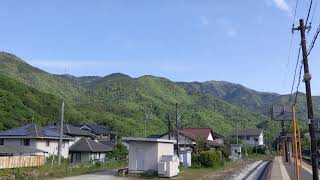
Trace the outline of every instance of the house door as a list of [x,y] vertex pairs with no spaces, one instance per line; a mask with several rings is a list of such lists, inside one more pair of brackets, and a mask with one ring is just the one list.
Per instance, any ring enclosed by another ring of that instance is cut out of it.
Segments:
[[81,162],[81,153],[77,153],[79,152],[75,153],[75,162],[77,163]]
[[136,166],[138,171],[144,171],[144,149],[142,148],[137,148],[136,151],[136,159],[137,157],[136,162],[137,163]]

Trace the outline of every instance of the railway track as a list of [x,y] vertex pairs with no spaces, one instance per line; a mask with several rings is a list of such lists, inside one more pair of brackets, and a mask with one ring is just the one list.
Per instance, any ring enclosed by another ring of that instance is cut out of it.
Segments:
[[266,180],[268,176],[269,171],[272,163],[271,162],[270,160],[262,161],[261,159],[260,161],[256,161],[249,164],[244,168],[240,171],[233,174],[231,179],[234,180]]
[[271,166],[271,164],[272,164],[270,160],[266,161],[261,162],[259,165],[258,165],[248,174],[247,175],[244,179],[245,180],[267,180],[268,174],[270,170]]

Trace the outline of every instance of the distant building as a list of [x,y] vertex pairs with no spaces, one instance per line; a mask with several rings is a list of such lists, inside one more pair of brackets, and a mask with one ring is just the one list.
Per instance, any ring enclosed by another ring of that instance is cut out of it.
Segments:
[[[209,145],[214,148],[221,147],[224,145],[224,137],[218,133],[214,133],[211,128],[180,128],[182,129],[177,129],[159,136],[158,137],[162,139],[177,140],[176,137],[177,131],[179,134],[179,143],[180,149],[181,151],[192,150],[196,145],[197,141],[203,141]],[[152,137],[156,137],[154,134]]]
[[[15,146],[23,148],[24,146],[30,147],[46,152],[45,156],[47,157],[51,155],[57,155],[58,151],[59,133],[42,127],[35,124],[26,125],[11,129],[0,133],[0,146]],[[63,134],[63,140],[62,144],[61,153],[64,158],[68,158],[69,152],[69,141],[73,139],[69,136]],[[38,155],[38,153],[34,151],[33,155]],[[42,152],[39,154],[43,154]]]
[[106,153],[110,151],[112,151],[112,147],[103,144],[89,138],[81,138],[81,139],[74,143],[70,148],[70,158],[71,162],[76,163],[85,162],[100,161],[104,162],[106,159]]
[[[81,128],[68,124],[64,124],[63,128],[63,132],[64,134],[69,136],[72,137],[72,140],[70,140],[69,145],[70,146],[82,138],[95,138],[95,134],[92,133],[88,131],[80,129]],[[50,125],[44,128],[50,130],[57,132],[61,131],[60,130],[60,124],[58,123],[54,123]]]
[[96,139],[103,141],[115,141],[116,139],[116,133],[108,128],[102,125],[98,125],[93,124],[89,125],[78,125],[76,126],[83,130],[88,131],[96,135]]
[[237,138],[238,135],[239,140],[243,141],[244,143],[244,144],[252,146],[263,146],[264,144],[264,137],[263,130],[255,128],[250,128],[252,129],[236,129],[232,131],[231,136],[231,137],[236,138]]

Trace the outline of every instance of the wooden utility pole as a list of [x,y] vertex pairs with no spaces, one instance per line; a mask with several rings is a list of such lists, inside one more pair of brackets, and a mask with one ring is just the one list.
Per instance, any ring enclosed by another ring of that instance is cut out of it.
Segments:
[[284,127],[284,123],[283,119],[281,123],[282,127],[282,135],[284,138],[284,143],[283,141],[284,145],[284,149],[283,147],[285,160],[287,162],[289,162],[288,151],[288,144],[286,136],[286,133]]
[[294,103],[292,106],[293,120],[293,129],[294,133],[293,131],[294,139],[293,137],[294,141],[294,145],[295,159],[295,166],[296,176],[296,180],[300,180],[300,177],[298,163],[298,154],[297,139],[297,135],[296,131],[297,133],[296,122],[296,111]]
[[166,116],[167,123],[168,133],[168,139],[171,140],[171,134],[170,136],[171,132],[171,121],[169,113],[167,113]]
[[180,129],[179,123],[178,108],[178,103],[176,103],[176,134],[177,148],[177,155],[180,159],[180,155],[179,140],[179,127]]
[[299,155],[300,165],[300,169],[302,166],[302,150],[301,145],[302,147],[301,141],[300,130],[300,126],[298,126],[298,132],[299,146]]
[[300,31],[301,39],[301,44],[303,56],[304,74],[304,79],[306,91],[307,106],[308,112],[309,130],[311,142],[311,160],[312,164],[313,180],[319,180],[318,169],[317,144],[317,142],[314,129],[315,124],[313,110],[312,102],[311,85],[310,83],[311,79],[311,75],[309,71],[308,58],[308,54],[306,44],[306,37],[305,33],[306,29],[307,29],[311,28],[304,25],[304,20],[300,18],[299,23],[300,21],[300,26],[297,28],[292,29],[294,30],[298,30]]
[[58,152],[58,163],[59,167],[61,163],[61,158],[62,150],[61,152],[62,146],[63,131],[64,115],[64,101],[62,101],[61,112],[61,117],[60,128],[59,137]]

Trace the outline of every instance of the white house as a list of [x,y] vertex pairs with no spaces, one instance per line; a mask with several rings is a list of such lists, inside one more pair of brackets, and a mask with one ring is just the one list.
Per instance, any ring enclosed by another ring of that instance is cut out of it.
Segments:
[[263,146],[264,144],[264,136],[263,131],[262,129],[252,128],[250,129],[237,129],[232,132],[231,135],[233,138],[237,138],[237,137],[247,145],[254,146]]
[[[0,145],[17,146],[27,146],[41,150],[48,153],[45,154],[46,158],[51,155],[57,155],[58,151],[59,133],[44,128],[35,124],[26,125],[11,129],[0,133]],[[68,137],[70,136],[63,135],[63,142],[62,144],[61,153],[64,158],[68,158],[69,152],[69,142],[72,138]],[[36,152],[34,155],[38,155]]]
[[106,159],[106,153],[110,151],[112,151],[113,148],[107,145],[98,142],[89,138],[81,138],[81,139],[74,143],[70,148],[70,159],[72,163],[87,162],[98,161],[102,161],[103,163]]
[[[150,170],[154,171],[158,171],[158,167],[159,163],[163,160],[168,159],[169,156],[174,157],[174,144],[177,141],[163,139],[147,138],[123,137],[122,141],[126,142],[129,146],[129,163],[128,168],[130,173],[141,172],[147,171]],[[177,170],[179,163],[177,159],[176,166],[172,166],[172,168]]]

